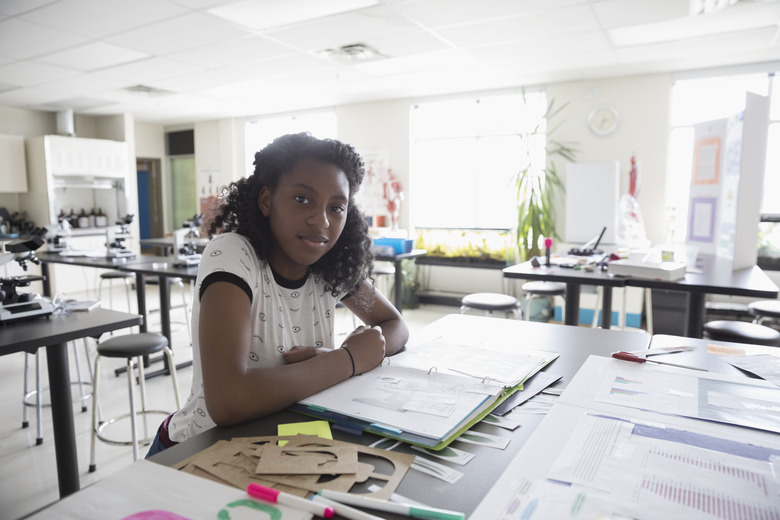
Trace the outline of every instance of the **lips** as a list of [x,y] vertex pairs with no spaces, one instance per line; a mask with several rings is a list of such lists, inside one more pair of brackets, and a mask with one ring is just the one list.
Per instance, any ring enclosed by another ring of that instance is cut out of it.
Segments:
[[324,245],[328,242],[328,238],[322,235],[303,235],[300,237],[303,241],[318,247]]

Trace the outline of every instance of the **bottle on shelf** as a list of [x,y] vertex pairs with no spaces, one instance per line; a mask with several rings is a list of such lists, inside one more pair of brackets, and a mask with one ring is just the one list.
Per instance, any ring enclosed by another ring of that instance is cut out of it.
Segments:
[[106,227],[108,224],[107,220],[107,216],[103,213],[102,208],[98,208],[98,212],[96,216],[96,226],[99,227]]
[[78,227],[81,228],[88,228],[90,225],[89,217],[88,216],[84,209],[83,207],[78,217]]

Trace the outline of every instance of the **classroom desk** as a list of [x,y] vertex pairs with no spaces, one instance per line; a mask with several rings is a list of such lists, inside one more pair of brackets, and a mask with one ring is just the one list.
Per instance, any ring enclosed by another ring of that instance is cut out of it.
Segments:
[[[755,482],[774,481],[768,454],[780,452],[780,435],[769,430],[728,424],[746,419],[751,406],[766,416],[772,412],[751,399],[751,392],[734,390],[702,381],[723,378],[737,382],[754,378],[730,365],[727,361],[746,354],[780,356],[778,348],[663,335],[652,336],[650,347],[694,346],[694,351],[652,356],[653,359],[704,368],[707,372],[591,357],[550,411],[477,508],[471,520],[494,520],[507,508],[514,507],[519,511],[539,494],[519,492],[530,488],[524,481],[547,482],[548,477],[569,482],[556,463],[562,453],[569,453],[568,469],[576,466],[590,480],[577,490],[586,503],[578,511],[583,518],[594,518],[597,513],[608,519],[616,506],[619,518],[756,518],[777,516],[777,496],[768,491],[761,501],[740,494]],[[587,417],[616,418],[624,424],[644,424],[656,432],[630,430],[617,433],[604,423],[585,444],[577,437]],[[750,462],[724,461],[718,451],[767,461],[760,473],[747,478],[738,470],[722,470],[721,461],[733,468],[752,467]],[[637,471],[635,480],[615,482],[626,477],[607,457],[622,457],[628,471]],[[546,491],[563,505],[574,505],[566,486]],[[680,399],[667,399],[682,383],[677,376],[703,378],[698,382],[688,380],[689,387],[679,394]],[[571,516],[560,511],[555,516],[538,502],[534,517],[564,518]],[[636,440],[642,437],[658,439],[651,447],[655,453],[676,461],[660,462],[648,454],[650,444]],[[632,403],[633,396],[646,395],[645,390],[665,397]],[[623,397],[605,398],[616,386],[626,391]],[[733,396],[739,405],[717,400],[721,392]],[[643,388],[644,380],[662,382],[660,388]],[[616,493],[602,500],[596,488]],[[691,404],[689,392],[698,392],[698,406]],[[756,382],[772,392],[778,391],[769,382]],[[629,386],[615,385],[617,373]],[[730,487],[743,485],[737,492],[731,492]],[[766,506],[773,500],[775,505],[770,512]],[[636,484],[643,477],[648,486]],[[584,456],[579,461],[573,460],[575,454]],[[559,471],[553,476],[552,469],[555,464]]]
[[[148,315],[145,290],[147,275],[159,276],[161,282],[165,282],[166,278],[179,277],[188,281],[197,278],[197,266],[187,267],[177,267],[173,265],[173,257],[157,257],[142,255],[130,258],[113,259],[104,257],[63,256],[56,252],[43,252],[36,255],[41,261],[42,272],[45,278],[44,285],[44,294],[49,295],[51,291],[48,281],[49,273],[48,264],[53,263],[125,271],[134,273],[136,277],[136,292],[138,312],[143,318],[140,327],[140,332],[147,332]],[[170,320],[170,291],[167,283],[160,283],[159,290],[161,333],[169,340],[169,345],[173,348]],[[146,379],[168,373],[167,360],[163,355],[161,359],[166,365],[161,371],[146,372]],[[122,367],[116,369],[117,373],[122,373],[126,369]],[[192,363],[187,362],[180,365],[182,368]]]
[[[409,348],[441,336],[466,338],[481,330],[485,339],[515,346],[520,350],[526,348],[560,351],[560,357],[547,366],[544,371],[562,376],[557,388],[564,388],[588,356],[592,354],[608,356],[615,350],[638,350],[647,348],[651,339],[648,333],[633,331],[615,331],[467,315],[448,315],[418,331],[409,343]],[[524,416],[522,426],[511,432],[496,426],[480,423],[473,428],[483,432],[512,438],[505,451],[472,444],[465,445],[455,441],[453,445],[477,455],[465,466],[451,465],[465,474],[457,483],[450,484],[413,470],[407,473],[396,492],[431,506],[464,512],[469,515],[541,421],[544,416],[529,414]],[[311,421],[310,417],[287,410],[230,428],[214,428],[149,458],[155,462],[170,466],[222,439],[259,435],[277,435],[277,424]],[[359,436],[333,429],[334,439],[367,445],[379,439],[377,435],[365,433]],[[416,454],[408,445],[403,444],[395,450]],[[382,518],[403,518],[383,513]]]
[[629,277],[620,277],[599,271],[590,272],[582,270],[568,269],[553,265],[549,267],[543,266],[536,268],[531,265],[530,261],[504,268],[504,276],[511,278],[564,282],[566,286],[565,324],[576,324],[579,313],[579,293],[581,285],[601,285],[605,286],[602,310],[602,326],[607,329],[611,316],[611,287],[629,286],[653,289],[661,289],[685,292],[688,298],[688,320],[686,324],[686,337],[702,337],[705,312],[705,295],[716,294],[773,299],[778,297],[778,288],[766,274],[757,266],[732,271],[729,261],[712,255],[699,254],[695,266],[688,271],[683,280],[667,281]]
[[[118,265],[117,270],[135,273],[136,278],[136,288],[138,301],[145,301],[146,276],[158,276],[160,282],[158,286],[159,293],[161,328],[162,333],[168,340],[172,347],[172,340],[170,316],[170,290],[167,278],[181,278],[188,281],[197,279],[198,266],[178,267],[173,264],[174,260],[172,257],[161,257],[141,256],[136,261]],[[144,306],[144,316],[146,316],[146,310]]]
[[76,340],[87,337],[97,338],[106,332],[139,325],[141,320],[140,316],[98,308],[88,312],[74,312],[69,315],[53,315],[48,318],[40,318],[8,324],[0,327],[0,356],[23,351],[33,353],[42,347],[46,347],[56,459],[60,497],[64,497],[79,490],[80,486],[72,403],[67,343]]
[[732,270],[730,261],[713,255],[700,253],[693,268],[689,267],[684,279],[672,282],[658,280],[634,278],[624,278],[626,285],[654,289],[659,289],[686,292],[688,301],[688,318],[685,335],[689,337],[698,338],[702,336],[705,317],[705,295],[710,294],[751,297],[758,299],[776,299],[778,295],[778,288],[766,274],[757,266],[736,270]]
[[505,278],[558,282],[565,283],[566,289],[564,316],[564,323],[568,325],[579,325],[580,295],[582,285],[594,285],[603,287],[602,300],[601,323],[602,328],[609,329],[612,321],[612,287],[625,287],[626,283],[624,278],[616,277],[598,269],[591,271],[581,269],[565,268],[555,264],[548,266],[535,267],[528,261],[508,267],[503,270]]
[[[172,236],[166,237],[139,239],[139,244],[143,247],[154,247],[162,249],[164,256],[170,255],[173,251],[174,244],[174,240]],[[207,238],[198,238],[194,239],[189,239],[187,242],[194,243],[198,252],[201,253],[210,240]]]
[[385,261],[394,263],[394,298],[393,303],[397,310],[402,314],[403,288],[402,261],[419,257],[427,254],[427,250],[421,249],[415,249],[410,252],[393,255],[376,254],[375,259],[379,261]]

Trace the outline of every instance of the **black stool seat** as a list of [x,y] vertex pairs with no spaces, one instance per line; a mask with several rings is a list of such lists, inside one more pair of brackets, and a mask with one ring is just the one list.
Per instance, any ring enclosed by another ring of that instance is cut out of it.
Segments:
[[704,333],[705,337],[716,340],[743,343],[773,346],[780,346],[780,332],[765,326],[741,321],[727,320],[717,320],[708,322],[704,326]]
[[97,350],[100,356],[116,358],[129,358],[148,355],[162,351],[168,344],[167,338],[163,335],[158,333],[148,332],[147,333],[123,335],[113,337],[99,343]]
[[565,295],[566,289],[565,284],[555,282],[534,281],[530,282],[527,282],[522,285],[522,290],[525,292],[535,294],[541,296],[560,296]]
[[773,318],[780,319],[780,300],[761,300],[763,301],[758,301],[748,304],[748,310],[750,314],[757,318]]
[[509,295],[494,293],[475,293],[463,297],[461,303],[464,306],[474,309],[489,311],[499,311],[514,310],[518,305],[518,299]]
[[127,272],[112,270],[101,274],[100,277],[104,279],[116,279],[135,278],[135,273]]

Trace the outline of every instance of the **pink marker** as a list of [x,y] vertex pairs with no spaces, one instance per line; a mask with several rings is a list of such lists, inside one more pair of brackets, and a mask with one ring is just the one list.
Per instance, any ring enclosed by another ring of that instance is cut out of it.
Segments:
[[334,515],[334,508],[317,503],[306,499],[255,483],[250,483],[247,488],[247,492],[250,496],[271,503],[275,503],[306,511],[324,518],[332,518]]

